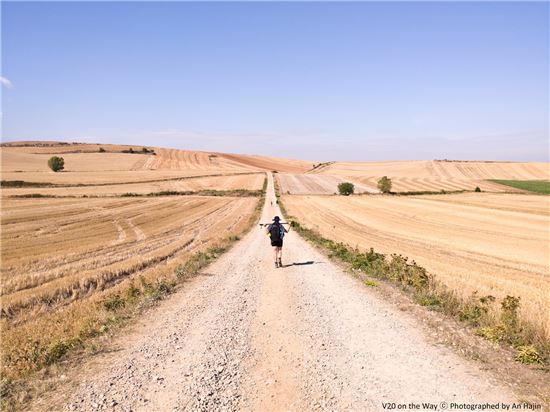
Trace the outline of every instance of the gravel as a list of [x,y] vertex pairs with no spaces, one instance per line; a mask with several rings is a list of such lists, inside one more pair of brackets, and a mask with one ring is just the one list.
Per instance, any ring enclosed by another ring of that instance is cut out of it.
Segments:
[[[285,238],[284,268],[274,269],[268,239],[261,229],[254,230],[198,277],[145,316],[120,344],[121,350],[89,365],[80,385],[64,408],[71,411],[290,410],[382,410],[382,402],[508,402],[515,398],[478,364],[463,359],[446,347],[434,346],[422,321],[400,311],[339,269],[294,233]],[[269,203],[273,198],[268,196],[262,222],[281,212]]]

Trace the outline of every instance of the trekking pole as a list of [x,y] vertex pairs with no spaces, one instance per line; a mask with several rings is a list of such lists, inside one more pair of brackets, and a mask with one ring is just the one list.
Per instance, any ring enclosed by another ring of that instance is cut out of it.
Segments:
[[[259,223],[259,226],[268,226],[272,224],[273,222],[271,223]],[[279,224],[284,225],[291,225],[290,223],[284,222],[279,222]]]

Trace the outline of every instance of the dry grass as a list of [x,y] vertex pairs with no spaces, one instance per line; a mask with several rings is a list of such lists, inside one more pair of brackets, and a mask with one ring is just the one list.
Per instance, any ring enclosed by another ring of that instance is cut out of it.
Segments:
[[550,169],[547,163],[504,162],[444,161],[389,161],[385,162],[335,162],[319,170],[319,174],[335,175],[354,180],[372,188],[376,188],[376,181],[383,176],[391,177],[393,185],[392,190],[397,192],[416,191],[433,191],[474,190],[477,185],[483,190],[499,192],[508,191],[521,191],[517,189],[509,188],[487,180],[492,179],[541,180],[550,179]]
[[3,363],[6,375],[13,378],[23,375],[37,366],[32,354],[36,347],[45,350],[40,362],[46,362],[49,351],[56,349],[55,342],[68,342],[81,337],[87,323],[105,311],[97,303],[113,292],[125,290],[131,281],[142,279],[147,284],[153,284],[167,273],[174,273],[175,267],[184,262],[196,251],[203,250],[225,238],[242,233],[249,225],[249,218],[254,212],[258,199],[250,198],[208,197],[178,198],[82,199],[12,199],[3,201],[2,222],[2,305]]
[[544,337],[550,338],[550,294],[550,263],[548,259],[550,255],[550,198],[541,196],[503,194],[462,194],[442,196],[402,197],[375,196],[350,198],[319,196],[284,196],[284,202],[289,214],[295,216],[308,227],[316,230],[325,237],[365,250],[371,247],[384,254],[398,253],[413,259],[451,289],[467,300],[476,290],[480,296],[493,295],[499,301],[507,295],[521,297],[520,317],[537,327]]

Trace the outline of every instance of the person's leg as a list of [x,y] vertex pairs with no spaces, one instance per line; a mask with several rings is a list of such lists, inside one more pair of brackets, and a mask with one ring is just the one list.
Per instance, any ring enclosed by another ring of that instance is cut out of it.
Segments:
[[275,263],[277,263],[278,259],[277,261],[278,253],[278,247],[273,247],[273,254]]
[[282,266],[282,246],[277,248],[278,250],[278,261],[281,266]]

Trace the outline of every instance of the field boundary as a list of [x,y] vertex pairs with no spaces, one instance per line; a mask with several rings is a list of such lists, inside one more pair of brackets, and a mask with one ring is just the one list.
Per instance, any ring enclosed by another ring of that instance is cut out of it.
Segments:
[[74,198],[78,199],[87,198],[114,198],[137,197],[160,197],[183,196],[196,196],[219,197],[227,196],[228,197],[259,197],[263,196],[263,191],[261,190],[236,189],[228,190],[224,190],[204,189],[206,190],[192,191],[164,191],[144,193],[127,192],[119,194],[107,195],[53,195],[37,193],[30,193],[19,195],[10,195],[6,198],[14,199],[37,198]]
[[[153,183],[196,179],[212,177],[226,177],[230,176],[253,175],[264,174],[264,172],[238,172],[236,173],[214,174],[191,176],[182,176],[178,177],[148,180],[138,181],[116,182],[94,183],[86,183],[68,184],[44,182],[29,182],[21,180],[4,180],[0,181],[0,187],[5,188],[45,187],[50,188],[86,187],[109,186]],[[73,173],[71,172],[63,171],[62,173]],[[75,172],[79,174],[83,172]]]

